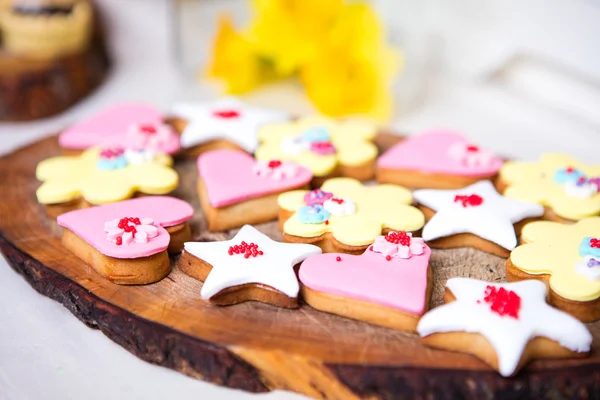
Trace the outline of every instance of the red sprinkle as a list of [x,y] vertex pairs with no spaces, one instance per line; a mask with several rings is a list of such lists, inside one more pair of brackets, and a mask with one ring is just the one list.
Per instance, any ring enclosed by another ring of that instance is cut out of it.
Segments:
[[335,197],[331,198],[332,201],[338,204],[342,204],[344,201],[345,200],[338,198]]
[[252,242],[248,244],[244,240],[240,243],[242,244],[230,246],[227,253],[231,256],[235,254],[242,254],[246,260],[251,257],[255,257],[265,254],[259,249],[258,245]]
[[490,310],[502,316],[508,316],[517,319],[521,306],[521,299],[519,295],[512,291],[508,291],[502,287],[498,289],[494,286],[488,285],[485,291],[483,300],[490,305]]
[[325,222],[326,225],[329,225],[329,221],[327,219]]
[[143,133],[150,135],[156,134],[157,132],[157,128],[152,125],[141,125],[140,127],[140,131]]
[[373,246],[370,246],[369,250],[372,251],[373,251]]
[[474,145],[471,145],[467,146],[466,150],[469,152],[477,152],[479,151],[479,147]]
[[411,242],[411,237],[406,234],[408,233],[404,232],[399,232],[391,231],[393,232],[389,232],[385,237],[385,240],[391,243],[398,244],[399,244],[403,246],[409,246]]
[[121,238],[120,236],[116,238],[116,245],[122,245],[122,236]]
[[[118,228],[122,229],[126,232],[130,232],[135,238],[135,233],[137,233],[136,229],[134,225],[139,225],[141,225],[141,221],[138,217],[132,218],[134,217],[124,217],[120,219],[118,224]],[[122,240],[120,236],[118,239],[117,237],[117,243],[118,245],[122,244]],[[133,225],[129,225],[132,224],[135,224]]]
[[387,261],[389,261],[393,258],[389,255],[388,255],[385,257]]
[[590,241],[590,247],[595,248],[600,248],[600,239],[595,238],[591,238]]
[[274,169],[272,168],[277,168],[281,166],[282,162],[278,160],[273,160],[268,162],[268,167]]
[[236,110],[230,109],[232,110],[218,110],[213,112],[213,116],[220,118],[227,119],[232,119],[237,118],[240,116],[240,112]]
[[103,158],[107,159],[116,158],[124,154],[124,149],[120,148],[109,148],[101,150],[100,155]]
[[337,256],[336,259],[336,261],[340,262],[341,260],[342,262],[342,258],[339,256]]
[[470,195],[456,195],[454,199],[455,204],[456,203],[462,203],[462,206],[466,208],[466,207],[473,206],[479,206],[483,203],[484,199],[480,196],[476,194],[472,194]]
[[572,166],[568,166],[565,170],[565,172],[569,173],[569,174],[574,172],[575,170]]

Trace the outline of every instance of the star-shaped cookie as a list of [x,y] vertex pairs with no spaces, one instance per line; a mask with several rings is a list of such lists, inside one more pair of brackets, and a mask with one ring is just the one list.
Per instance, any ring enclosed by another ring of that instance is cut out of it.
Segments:
[[187,274],[205,281],[201,291],[202,298],[220,305],[233,304],[248,300],[256,300],[287,307],[296,306],[299,286],[294,270],[294,266],[310,256],[321,253],[321,249],[313,245],[276,242],[250,225],[245,225],[231,240],[216,242],[187,242],[184,246],[184,255],[179,265]]
[[[531,280],[514,283],[493,283],[467,278],[452,278],[447,281],[446,304],[436,308],[427,313],[420,319],[417,330],[426,345],[473,354],[484,360],[504,376],[513,375],[532,358],[561,358],[581,356],[590,351],[592,336],[583,323],[563,312],[553,308],[546,303],[546,286],[539,281]],[[481,334],[493,348],[496,357],[485,352],[485,346],[478,345],[479,341],[466,337],[462,342],[455,333],[474,334]],[[541,346],[539,340],[550,339]]]
[[214,140],[223,139],[233,143],[250,153],[254,152],[258,145],[258,129],[265,124],[275,122],[283,122],[289,120],[289,115],[280,111],[259,108],[249,106],[235,98],[225,98],[211,103],[181,103],[173,106],[173,112],[176,116],[186,119],[188,122],[181,135],[181,147],[188,148],[201,145]]
[[541,205],[506,198],[498,193],[490,181],[481,181],[459,190],[438,190],[428,189],[415,191],[413,195],[418,203],[436,212],[423,229],[422,237],[428,241],[464,233],[469,233],[493,243],[508,251],[514,249],[517,244],[517,240],[513,224],[527,218],[543,216],[544,210]]

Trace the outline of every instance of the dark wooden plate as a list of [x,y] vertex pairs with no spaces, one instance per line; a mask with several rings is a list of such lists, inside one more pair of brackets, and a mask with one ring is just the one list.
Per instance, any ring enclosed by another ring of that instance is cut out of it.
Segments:
[[[221,385],[253,392],[264,392],[275,388],[294,391],[318,398],[389,398],[408,397],[443,398],[469,397],[479,399],[495,397],[509,398],[542,397],[565,398],[598,396],[600,392],[600,323],[588,325],[596,340],[592,355],[586,359],[536,361],[525,368],[516,378],[504,379],[473,356],[429,349],[420,344],[417,335],[399,332],[319,312],[305,305],[296,310],[287,310],[252,302],[222,308],[205,304],[199,297],[201,283],[185,275],[175,268],[167,278],[156,284],[130,287],[115,285],[100,277],[81,261],[61,246],[59,227],[45,215],[44,210],[35,200],[35,191],[39,184],[35,178],[35,166],[41,159],[61,153],[55,137],[50,137],[1,158],[0,247],[11,266],[39,292],[60,302],[85,324],[102,331],[105,335],[143,360],[177,370],[188,375]],[[433,250],[431,265],[435,284],[432,306],[440,304],[445,280],[453,276],[467,276],[496,281],[504,280],[504,259],[469,249]],[[195,191],[197,173],[194,160],[178,160],[176,166],[181,178],[181,185],[174,195],[190,202],[197,210],[192,221],[194,240],[226,239],[231,233],[207,234]],[[280,239],[276,222],[257,226],[275,239]]]

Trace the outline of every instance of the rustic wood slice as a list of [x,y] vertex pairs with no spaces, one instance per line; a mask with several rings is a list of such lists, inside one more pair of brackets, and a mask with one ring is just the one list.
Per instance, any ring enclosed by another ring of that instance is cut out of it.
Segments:
[[108,73],[110,63],[105,44],[98,11],[95,9],[95,28],[91,44],[86,52],[51,61],[33,60],[20,58],[2,51],[0,42],[0,121],[26,121],[48,117],[63,112],[89,94],[103,82]]
[[[467,397],[479,399],[495,397],[523,398],[528,397],[584,398],[598,396],[600,389],[600,322],[588,325],[596,340],[591,356],[585,359],[534,361],[515,378],[505,380],[473,356],[423,348],[415,334],[404,333],[316,311],[304,304],[294,311],[253,302],[227,307],[210,306],[199,298],[201,283],[175,268],[168,277],[158,283],[144,286],[121,286],[109,283],[60,245],[60,229],[35,201],[35,166],[41,159],[61,153],[54,136],[33,144],[0,159],[2,201],[0,205],[0,248],[11,266],[39,292],[60,302],[89,327],[102,330],[105,335],[143,360],[170,368],[199,379],[252,392],[264,392],[275,388],[294,391],[318,398],[390,398],[407,397],[444,398]],[[504,259],[470,249],[433,250],[431,264],[434,283],[432,306],[441,305],[444,281],[453,276],[465,276],[497,281],[504,281]],[[173,194],[192,203],[196,211],[191,225],[194,240],[227,239],[233,232],[208,234],[196,196],[196,169],[194,160],[178,160],[176,167],[181,175],[182,186]],[[276,221],[257,227],[277,240],[281,238]]]

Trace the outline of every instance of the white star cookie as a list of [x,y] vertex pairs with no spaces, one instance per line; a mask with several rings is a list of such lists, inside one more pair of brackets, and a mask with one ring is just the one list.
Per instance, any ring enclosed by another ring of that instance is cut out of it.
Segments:
[[[574,353],[585,353],[590,351],[592,336],[583,323],[571,316],[548,305],[545,300],[547,292],[546,287],[542,282],[535,280],[499,284],[466,278],[452,278],[447,281],[447,286],[456,300],[436,308],[427,313],[421,318],[416,330],[424,339],[424,343],[428,344],[427,335],[453,332],[477,333],[484,336],[495,351],[497,358],[497,365],[493,365],[502,376],[511,376],[530,358],[549,358],[577,356],[577,354],[565,354],[563,347]],[[537,337],[547,338],[554,342],[552,347],[546,346],[541,352],[540,348],[525,353],[526,347]],[[428,343],[436,347],[458,350],[478,355],[478,345],[459,349],[451,343],[442,344],[438,337],[435,343]],[[527,354],[528,359],[522,360],[523,354]]]
[[543,216],[544,210],[543,205],[508,199],[497,192],[491,182],[486,180],[458,190],[438,190],[430,189],[414,191],[413,196],[417,202],[437,212],[425,226],[422,233],[423,239],[427,241],[462,233],[470,233],[496,244],[508,250],[514,249],[517,244],[517,240],[513,224],[526,218]]
[[185,103],[175,104],[172,110],[175,115],[189,121],[182,133],[180,140],[182,148],[190,148],[213,140],[224,139],[236,144],[249,153],[253,153],[258,145],[258,130],[262,125],[275,122],[283,122],[289,120],[289,115],[280,111],[251,107],[235,98],[226,98],[210,103]]
[[207,301],[222,291],[228,288],[246,284],[262,284],[277,290],[291,298],[296,298],[299,290],[299,284],[293,267],[310,256],[321,253],[321,249],[313,245],[276,242],[249,225],[245,225],[234,238],[226,241],[214,242],[187,242],[183,245],[185,251],[211,265],[212,269],[208,275],[201,290],[201,297]]

